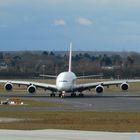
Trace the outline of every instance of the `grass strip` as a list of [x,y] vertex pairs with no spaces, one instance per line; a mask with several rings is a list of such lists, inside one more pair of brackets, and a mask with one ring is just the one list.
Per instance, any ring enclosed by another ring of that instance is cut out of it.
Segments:
[[125,132],[140,132],[140,113],[126,113],[100,112],[1,112],[0,117],[19,118],[24,118],[25,120],[20,122],[4,123],[0,123],[0,129],[20,129],[25,130],[44,129],[58,129],[81,130],[100,131],[106,131]]

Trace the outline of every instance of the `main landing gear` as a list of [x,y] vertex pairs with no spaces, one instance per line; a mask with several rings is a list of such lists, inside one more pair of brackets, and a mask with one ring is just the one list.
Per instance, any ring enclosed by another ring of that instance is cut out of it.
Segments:
[[[76,97],[76,93],[71,93],[71,97]],[[83,93],[79,93],[79,97],[83,97],[85,95]]]
[[[64,90],[63,92],[61,92],[59,93],[59,97],[64,98],[66,93]],[[74,92],[72,92],[71,95],[71,97],[76,97],[77,94]],[[79,93],[78,96],[80,97],[84,97],[84,94],[83,93]],[[56,95],[52,96],[50,97],[56,97],[54,96]]]
[[72,92],[74,93],[71,93],[71,97],[76,97],[76,93]]
[[51,97],[55,97],[55,93],[51,93],[50,96]]
[[79,97],[84,97],[84,94],[83,93],[79,93]]

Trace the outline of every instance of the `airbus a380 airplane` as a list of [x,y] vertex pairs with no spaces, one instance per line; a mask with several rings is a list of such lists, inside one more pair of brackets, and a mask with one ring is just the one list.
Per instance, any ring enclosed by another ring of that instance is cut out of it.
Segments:
[[[13,89],[13,85],[23,85],[27,86],[27,91],[32,94],[33,93],[35,93],[37,88],[41,88],[45,90],[49,90],[52,91],[51,96],[55,96],[55,93],[59,93],[60,98],[61,97],[64,97],[67,93],[71,93],[71,96],[76,96],[76,92],[79,92],[79,96],[83,96],[82,92],[85,90],[89,90],[93,88],[95,88],[96,93],[100,94],[101,93],[105,90],[104,89],[105,86],[108,87],[112,85],[116,85],[116,86],[120,85],[120,88],[125,91],[126,89],[127,91],[129,87],[129,83],[138,82],[140,82],[140,80],[120,80],[110,81],[96,82],[92,83],[76,84],[76,80],[82,77],[76,77],[76,75],[71,71],[72,61],[72,49],[71,51],[72,44],[70,44],[69,64],[69,70],[65,72],[60,73],[58,76],[48,76],[50,77],[56,78],[56,85],[44,83],[33,82],[23,81],[5,80],[0,80],[0,83],[5,83],[4,88],[5,90],[10,91]],[[84,78],[86,77],[85,75]],[[47,76],[49,75],[45,75]],[[87,77],[89,77],[88,75]]]

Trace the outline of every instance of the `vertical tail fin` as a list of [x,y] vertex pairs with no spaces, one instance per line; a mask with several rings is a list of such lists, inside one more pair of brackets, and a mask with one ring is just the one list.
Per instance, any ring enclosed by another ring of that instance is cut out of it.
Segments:
[[70,43],[70,47],[69,58],[69,70],[67,71],[71,72],[72,66],[72,43]]

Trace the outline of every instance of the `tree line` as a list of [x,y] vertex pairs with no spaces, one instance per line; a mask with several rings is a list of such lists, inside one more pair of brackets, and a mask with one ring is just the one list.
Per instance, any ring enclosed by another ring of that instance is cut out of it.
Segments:
[[[0,78],[38,78],[40,74],[47,74],[56,75],[63,71],[67,71],[68,69],[68,58],[69,60],[68,52],[59,53],[53,52],[46,52],[48,51],[38,52],[27,51],[25,52],[0,52]],[[139,78],[140,76],[140,54],[135,52],[129,53],[122,55],[122,53],[112,53],[108,54],[104,52],[105,53],[99,54],[94,54],[86,52],[75,52],[72,58],[72,69],[76,74],[77,75],[90,75],[103,74],[104,78]],[[2,67],[4,65],[7,67]]]

